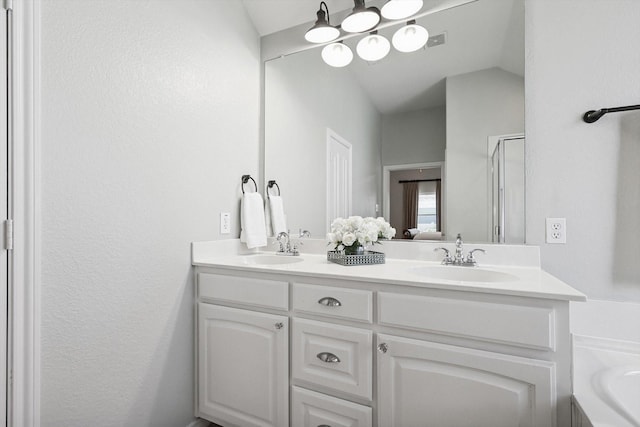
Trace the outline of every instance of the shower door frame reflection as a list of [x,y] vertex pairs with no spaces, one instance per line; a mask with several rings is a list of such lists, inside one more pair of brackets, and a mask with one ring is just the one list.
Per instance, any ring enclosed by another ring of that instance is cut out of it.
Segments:
[[[526,190],[525,155],[525,135],[509,135],[498,137],[489,159],[491,199],[490,215],[491,221],[490,229],[491,237],[490,241],[497,243],[524,244],[526,240],[525,194]],[[514,198],[510,186],[521,184],[522,198]],[[521,144],[517,149],[517,162],[513,162],[507,152],[513,152],[510,147],[517,147],[512,144]],[[512,209],[507,213],[507,206],[516,207],[519,209]],[[520,228],[520,232],[513,236],[513,230]],[[493,138],[489,138],[490,145]]]

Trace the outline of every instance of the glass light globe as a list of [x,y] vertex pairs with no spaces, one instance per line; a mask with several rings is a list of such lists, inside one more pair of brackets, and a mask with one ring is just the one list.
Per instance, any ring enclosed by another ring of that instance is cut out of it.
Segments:
[[386,38],[377,34],[372,34],[363,38],[357,45],[356,49],[357,53],[363,60],[373,62],[383,58],[390,52],[390,43]]
[[323,49],[321,55],[324,62],[333,67],[343,67],[347,65],[351,62],[353,58],[353,54],[350,48],[343,43],[339,42],[327,45]]
[[404,19],[413,15],[420,11],[423,6],[423,0],[389,0],[381,9],[382,16],[390,20],[397,20]]
[[309,30],[305,34],[305,39],[312,43],[324,43],[332,41],[338,38],[340,34],[340,32],[337,28],[332,26],[327,25],[325,26],[315,26]]
[[365,32],[372,29],[380,22],[381,18],[376,9],[369,8],[367,9],[359,10],[347,16],[342,22],[341,27],[345,32],[354,33]]
[[421,48],[427,43],[429,36],[428,31],[422,26],[414,24],[410,24],[401,28],[393,35],[392,42],[394,48],[401,52],[407,53],[409,52],[413,52]]

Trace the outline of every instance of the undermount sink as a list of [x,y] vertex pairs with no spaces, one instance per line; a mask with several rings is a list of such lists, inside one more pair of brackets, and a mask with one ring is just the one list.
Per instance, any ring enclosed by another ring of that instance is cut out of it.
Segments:
[[516,276],[506,273],[483,269],[476,267],[435,266],[413,267],[411,272],[426,279],[430,278],[433,279],[446,280],[462,282],[478,282],[483,283],[506,282],[518,280]]
[[241,263],[244,265],[278,265],[298,263],[304,260],[298,256],[284,256],[265,254],[257,254],[255,255],[249,255],[241,257]]

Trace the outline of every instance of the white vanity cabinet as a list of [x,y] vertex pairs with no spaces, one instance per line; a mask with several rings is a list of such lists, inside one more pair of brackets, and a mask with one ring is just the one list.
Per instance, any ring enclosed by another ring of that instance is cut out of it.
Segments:
[[[196,412],[198,416],[225,426],[250,427],[280,427],[289,425],[289,344],[289,318],[285,315],[280,315],[218,305],[210,302],[255,306],[263,309],[269,307],[276,309],[288,297],[288,284],[284,282],[256,280],[202,273],[199,276],[199,302],[197,308],[197,389],[198,399]],[[266,289],[271,293],[267,298],[256,298]]]
[[561,427],[570,423],[570,347],[567,300],[421,287],[282,271],[255,271],[230,268],[198,267],[198,415],[223,426],[340,427],[411,427],[431,425],[439,427],[502,427]]
[[429,420],[428,425],[443,427],[473,426],[478,427],[536,427],[553,425],[552,407],[554,365],[546,362],[459,347],[380,334],[378,338],[379,351],[377,371],[378,375],[378,422],[379,426],[411,427],[424,425],[424,420]]

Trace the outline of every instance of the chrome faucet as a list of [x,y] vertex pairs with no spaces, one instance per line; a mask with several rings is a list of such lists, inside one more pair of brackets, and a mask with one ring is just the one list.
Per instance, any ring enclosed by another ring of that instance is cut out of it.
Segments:
[[285,232],[280,232],[277,236],[277,244],[279,244],[279,249],[276,253],[276,255],[297,256],[301,255],[297,248],[297,245],[292,245],[290,239],[289,233]]
[[309,238],[311,237],[311,233],[307,230],[304,230],[300,228],[299,231],[299,237],[302,238]]
[[468,252],[466,258],[464,257],[463,248],[463,242],[460,232],[457,236],[455,244],[455,254],[452,258],[450,251],[443,247],[435,248],[434,251],[442,250],[445,254],[445,256],[441,263],[441,264],[445,265],[468,266],[477,266],[477,261],[473,254],[476,252],[486,253],[486,251],[482,249],[474,249]]
[[458,265],[462,264],[463,260],[463,243],[460,232],[459,234],[458,232],[457,237],[455,243],[455,251],[454,264]]

